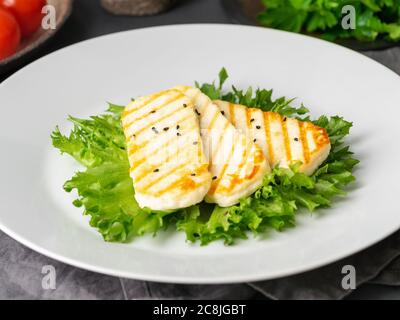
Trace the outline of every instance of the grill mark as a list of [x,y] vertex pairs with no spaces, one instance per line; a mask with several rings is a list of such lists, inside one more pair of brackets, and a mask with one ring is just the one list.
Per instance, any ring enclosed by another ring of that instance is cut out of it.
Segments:
[[139,160],[134,162],[131,167],[130,169],[130,173],[131,173],[137,168],[145,162],[146,162],[147,159],[145,158],[143,158]]
[[168,186],[161,190],[156,192],[151,192],[146,193],[146,194],[154,196],[161,196],[167,192],[175,189],[180,186],[181,182],[182,182],[185,180],[189,179],[194,182],[192,183],[194,184],[192,188],[192,189],[199,188],[209,183],[207,180],[204,181],[200,183],[197,183],[193,180],[186,176],[183,176]]
[[[169,170],[161,174],[154,180],[147,184],[147,185],[140,187],[140,190],[143,190],[148,189],[155,185],[159,182],[165,178],[169,176],[175,172],[187,166],[187,162],[186,162],[176,166]],[[135,180],[135,184],[137,184],[139,182]]]
[[282,130],[284,139],[284,144],[287,162],[289,164],[290,164],[292,159],[291,150],[291,146],[288,132],[287,125],[287,121],[283,121],[281,116],[278,114],[277,116],[279,117],[279,121],[281,125]]
[[[160,110],[168,106],[182,97],[184,96],[179,93],[178,95],[169,99],[163,103],[159,105],[155,106],[153,110],[159,111]],[[137,118],[131,119],[129,123],[124,125],[124,130],[135,122],[142,120],[148,117],[151,114],[147,113]],[[149,105],[147,104],[142,107]]]
[[132,145],[128,145],[128,157],[129,157],[138,151],[147,146],[147,144],[151,141],[149,140],[146,141],[139,145],[135,145],[134,148]]
[[252,179],[254,177],[261,167],[261,165],[263,162],[265,166],[267,161],[264,156],[262,149],[256,145],[255,148],[256,148],[254,152],[254,161],[255,165],[252,172],[247,176],[248,179]]
[[180,87],[178,88],[180,89],[176,89],[179,91],[183,93],[183,94],[187,94],[188,90],[189,92],[190,87],[184,86]]
[[[202,109],[200,104],[197,103],[198,98],[199,96],[202,92],[199,90],[198,90],[195,95],[191,98],[189,97],[195,105],[195,108],[200,108]],[[188,92],[190,88],[185,88],[184,93],[184,94],[188,94],[186,93]],[[201,110],[201,114],[203,111],[204,110]]]
[[[326,145],[330,143],[329,138],[326,133],[326,131],[319,127],[307,122],[296,121],[299,128],[299,143],[302,143],[302,150],[304,163],[308,163],[311,161],[311,157],[314,152],[318,152]],[[266,157],[269,161],[271,165],[274,163],[276,156],[274,153],[271,129],[271,119],[276,116],[280,116],[274,112],[263,112],[264,129],[265,133],[265,139],[268,155]],[[286,142],[285,135],[286,132],[289,139],[289,148],[285,147],[285,153],[288,160],[293,161],[294,157],[290,142],[290,138],[288,130],[281,126],[283,135],[284,142]],[[315,150],[311,153],[309,143],[307,139],[307,134],[311,129],[310,138],[312,138],[315,144]],[[229,118],[228,114],[230,109],[229,106],[229,102],[219,102],[218,106],[223,104],[226,105],[225,116],[228,120]],[[290,152],[290,156],[287,155],[288,151]],[[241,105],[235,105],[235,108],[239,106]],[[284,118],[279,119],[284,122],[283,120]]]
[[[190,189],[195,189],[209,182],[208,178],[204,180],[205,176],[202,177],[204,182],[198,183],[189,177],[185,174],[178,179],[173,182],[159,191],[155,192],[155,194],[159,196],[167,192],[175,189],[178,187],[182,187],[183,183],[188,182],[191,184]],[[198,175],[196,176],[201,176],[206,172],[208,172],[207,166],[201,165],[196,171]],[[188,188],[186,186],[186,192]]]
[[[169,100],[162,104],[161,107],[165,107],[168,106],[175,101],[183,97],[185,97],[181,94],[180,94],[175,97],[170,99],[172,101],[169,101]],[[123,128],[124,130],[130,127],[136,120],[133,120],[123,126]],[[152,122],[150,126],[151,126],[165,118],[165,116],[163,116],[163,117],[155,119],[156,120]],[[173,112],[181,111],[185,110],[179,107]],[[139,135],[137,134],[143,130],[138,130],[140,131],[134,133],[135,135]],[[147,114],[146,117],[148,116]],[[147,127],[143,128],[144,129]]]
[[224,102],[220,103],[221,107],[221,110],[223,105],[224,107],[223,109],[224,113],[224,117],[230,121],[231,121],[231,116],[230,112],[229,105],[228,103],[223,101]]
[[231,103],[229,103],[229,107],[230,119],[231,123],[236,127],[236,125],[235,120],[236,122],[235,115],[235,106]]
[[[176,141],[175,136],[174,137],[170,139],[154,150],[152,151],[151,155],[153,155],[157,154],[162,150],[167,147],[171,144]],[[131,166],[130,171],[131,172],[137,168],[140,165],[147,160],[148,156],[146,154],[144,157],[139,160],[137,160],[138,164],[136,166],[136,162]],[[146,141],[138,148],[129,153],[129,156],[133,154],[134,152],[138,151],[147,145],[151,140],[151,139]],[[184,123],[192,118],[193,117],[189,116],[181,119],[176,122]]]
[[161,96],[167,92],[169,91],[162,91],[158,93],[153,95],[147,99],[138,106],[137,106],[134,108],[128,110],[124,110],[123,117],[122,117],[123,119],[127,117],[128,115],[137,110],[157,99],[157,98]]
[[130,143],[131,140],[137,136],[134,137],[133,135],[129,136],[125,134],[126,140],[125,138],[126,144]]
[[[148,145],[149,142],[153,140],[151,139],[144,141],[142,144],[138,145],[137,144],[134,148],[130,145],[128,145],[128,157],[132,156],[135,152],[139,151]],[[163,148],[170,146],[168,145],[175,141],[174,139],[170,139],[165,143],[161,145],[161,146],[154,150],[152,151],[155,153],[159,151],[162,147]],[[191,117],[189,117],[187,118],[180,121],[182,121],[184,122],[191,119]]]
[[[254,161],[256,165],[253,168],[252,172],[244,178],[243,179],[237,178],[237,174],[234,178],[233,176],[232,182],[229,187],[223,189],[227,192],[232,192],[235,182],[237,186],[238,185],[247,180],[247,182],[251,181],[261,169],[261,163],[264,158],[263,152],[262,152],[261,148],[260,148],[256,146],[256,149],[254,153]],[[236,192],[239,193],[245,189],[248,188],[248,185],[242,184],[242,188],[236,189]]]
[[145,130],[149,128],[154,126],[156,124],[161,122],[162,121],[171,117],[175,114],[184,110],[181,109],[179,108],[157,119],[156,120],[156,121],[148,123],[147,125],[137,131],[132,134],[135,134],[137,136]]
[[200,142],[199,140],[200,143],[198,143],[198,162],[201,163],[203,159],[202,158],[203,153],[204,155],[203,150],[202,142],[201,138],[199,138]]
[[[212,119],[208,125],[206,129],[207,131],[211,130],[215,122],[218,117],[219,113],[219,110],[217,113],[216,111]],[[202,158],[202,154],[203,148],[202,139],[198,139],[200,140],[200,143],[198,143],[198,156],[199,162]],[[207,102],[207,104],[202,112],[206,112],[206,111],[210,104],[210,102]],[[196,94],[196,95],[197,96],[199,93]]]
[[222,139],[223,139],[225,131],[228,129],[230,122],[226,121],[225,123],[222,131],[221,134],[218,139],[218,143],[215,148],[211,152],[211,156],[209,160],[210,167],[212,165],[213,161],[217,154],[220,148]]
[[[150,167],[146,169],[146,168],[136,177],[134,178],[135,182],[135,184],[139,183],[142,180],[147,176],[153,172],[154,172],[154,169],[158,169],[162,167],[163,164],[168,163],[167,161],[163,161],[156,164],[151,165]],[[181,155],[183,154],[175,153],[171,159],[177,159],[183,156]],[[171,174],[174,172],[175,172],[173,168]],[[187,162],[185,162],[184,165],[187,165]],[[185,157],[186,159],[186,155],[185,153]]]
[[[136,149],[134,150],[130,150],[128,154],[128,155],[132,155],[134,152],[139,150],[145,147],[152,139],[151,139],[144,141],[142,144],[138,145]],[[177,123],[181,121],[183,123],[191,119],[191,116],[187,116],[189,117],[185,117],[180,120],[177,121]],[[154,151],[157,151],[162,147],[166,146],[168,143],[161,145],[160,148],[159,148]],[[175,141],[171,139],[166,142],[173,141]],[[132,146],[128,145],[128,149],[130,149],[130,147]]]
[[300,140],[302,144],[303,154],[305,164],[308,164],[310,161],[310,155],[308,143],[304,126],[304,122],[298,121],[297,121],[299,126],[300,136]]
[[274,155],[271,137],[270,125],[269,118],[269,112],[264,112],[263,115],[265,132],[266,142],[268,150],[269,161],[271,165],[271,167],[274,162]]
[[313,153],[318,152],[322,147],[323,146],[329,142],[330,142],[326,132],[325,129],[312,125],[311,129],[315,145],[317,146],[313,152]]
[[[175,142],[176,140],[169,139],[166,143],[164,143],[162,147],[155,149],[157,150],[152,151],[150,156],[154,156],[153,157],[159,153],[159,152],[168,147],[171,146],[172,142]],[[144,156],[144,157],[139,160],[140,161],[135,161],[131,167],[131,172],[132,172],[136,169],[148,159],[148,156]],[[170,160],[170,155],[168,152],[167,157],[163,162],[155,164],[155,168],[157,168],[161,167],[163,163],[168,163],[171,159]],[[138,182],[142,179],[136,180],[135,178],[136,182]],[[176,157],[172,157],[173,160]]]
[[216,190],[217,190],[220,183],[227,169],[228,168],[234,153],[235,147],[236,142],[238,135],[236,135],[234,143],[233,142],[232,147],[227,161],[220,172],[217,174],[218,178],[213,182],[209,191],[208,194],[211,195],[215,194]]
[[313,141],[314,139],[315,148],[312,153],[314,154],[318,152],[319,151],[321,147],[321,143],[318,140],[319,134],[318,129],[317,131],[315,127],[311,127],[310,130],[312,133]]
[[215,122],[218,118],[220,114],[221,113],[217,110],[214,115],[212,119],[207,127],[207,130],[211,130]]
[[251,117],[251,109],[246,107],[245,108],[245,114],[246,120],[245,118],[246,124],[246,128],[247,130],[246,135],[250,136],[251,134],[251,139],[255,138],[254,137],[254,135],[252,133],[252,127],[250,119]]
[[[218,118],[219,114],[219,111],[216,111],[212,119],[208,125],[206,129],[208,133],[209,131],[209,134],[211,129],[212,131],[214,124]],[[209,161],[211,164],[212,162],[212,155],[211,158]],[[212,142],[212,140],[208,139],[208,143]]]
[[[200,114],[204,112],[203,108],[202,108],[201,104],[197,103],[197,102],[199,95],[202,93],[199,89],[192,98],[188,93],[190,89],[190,87],[185,87],[181,92],[187,97],[191,100],[194,105],[194,109],[197,110],[201,109],[199,110]],[[197,114],[197,112],[196,112],[196,117],[197,115],[200,119],[201,117],[201,116]]]
[[[201,105],[197,103],[198,98],[201,93],[200,89],[199,91],[198,89],[196,93],[191,99],[189,96],[189,98],[192,102],[194,104],[194,108],[198,108],[202,109],[200,113],[201,113],[205,112],[205,108],[206,110],[210,103],[209,100],[204,108],[201,108]],[[203,150],[202,143],[198,143],[198,159],[201,160],[202,158],[202,152]],[[187,92],[191,89],[189,87],[185,87],[181,89],[181,91],[182,93],[187,96]],[[196,116],[201,117],[201,115],[198,115]],[[201,121],[200,120],[200,125],[201,123]],[[200,126],[201,129],[201,125],[198,126]]]
[[[244,149],[242,153],[242,159],[237,168],[237,171],[239,175],[244,166],[247,162],[248,158],[251,153],[250,150],[248,153],[248,148],[250,148],[250,146],[246,139],[242,136],[242,141],[244,141],[245,145]],[[232,179],[230,180],[228,189],[231,190],[233,189],[235,184],[237,185],[238,184],[247,178],[243,179],[237,178],[239,179]]]

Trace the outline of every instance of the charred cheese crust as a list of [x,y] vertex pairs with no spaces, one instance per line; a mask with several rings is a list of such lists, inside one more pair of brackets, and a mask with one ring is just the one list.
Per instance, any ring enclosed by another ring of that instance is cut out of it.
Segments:
[[199,119],[190,100],[177,90],[167,90],[152,95],[141,97],[133,101],[125,108],[122,118],[123,129],[126,137],[128,154],[130,166],[130,175],[133,181],[135,192],[135,198],[141,207],[148,207],[154,210],[170,210],[188,207],[202,201],[211,184],[211,176],[208,170],[208,163],[204,154],[202,141],[200,136]]
[[242,105],[230,103],[225,101],[218,100],[214,101],[226,118],[233,123],[236,128],[241,130],[261,148],[271,167],[277,166],[286,167],[298,161],[303,162],[299,170],[310,176],[326,158],[329,154],[331,148],[329,137],[325,129],[317,126],[310,122],[306,122],[282,116],[274,112],[265,112],[256,108],[248,108]]

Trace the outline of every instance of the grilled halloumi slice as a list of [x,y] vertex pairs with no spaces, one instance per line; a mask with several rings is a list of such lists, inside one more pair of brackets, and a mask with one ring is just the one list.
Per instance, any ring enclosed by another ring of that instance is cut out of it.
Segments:
[[199,115],[201,132],[206,155],[209,162],[209,171],[211,172],[213,181],[210,189],[205,198],[206,202],[216,203],[223,207],[229,206],[237,203],[240,198],[250,195],[261,185],[264,174],[271,170],[265,158],[261,149],[243,134],[240,133],[221,113],[218,107],[204,94],[197,88],[182,86],[174,87],[185,95],[192,101],[195,106],[195,112]]
[[328,156],[331,148],[329,137],[326,130],[311,123],[285,117],[275,112],[265,112],[256,108],[248,108],[245,106],[218,100],[213,102],[215,103],[227,119],[257,144],[261,147],[265,156],[268,160],[271,167],[278,165],[282,167],[287,167],[297,161],[302,161],[300,171],[310,175],[319,167]]
[[200,136],[199,119],[196,114],[192,101],[177,90],[167,90],[151,95],[141,97],[133,101],[125,108],[122,118],[123,127],[127,142],[127,147],[130,165],[130,175],[133,181],[135,192],[135,197],[140,207],[146,207],[156,210],[172,210],[191,206],[203,200],[211,185],[211,176],[208,170],[208,163],[204,153],[202,141]]

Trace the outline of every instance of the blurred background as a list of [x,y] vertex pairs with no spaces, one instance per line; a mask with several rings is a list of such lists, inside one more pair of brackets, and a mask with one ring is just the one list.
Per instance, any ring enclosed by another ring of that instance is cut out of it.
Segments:
[[[274,0],[0,0],[0,81],[31,61],[45,54],[80,41],[110,33],[139,28],[171,24],[196,23],[235,23],[271,27],[293,32],[304,33],[338,43],[360,51],[381,50],[396,47],[400,40],[400,0],[310,0],[299,1],[287,0],[278,1]],[[43,30],[38,19],[52,12],[46,9],[40,14],[40,9],[46,4],[55,7],[55,29]],[[3,11],[7,11],[16,17],[21,28],[19,39],[9,22],[4,22]],[[9,34],[12,30],[14,35],[12,42]],[[347,5],[351,5],[351,9],[342,10]],[[39,18],[35,16],[35,10],[39,12]],[[34,30],[26,31],[26,25]],[[347,24],[347,30],[342,24]]]

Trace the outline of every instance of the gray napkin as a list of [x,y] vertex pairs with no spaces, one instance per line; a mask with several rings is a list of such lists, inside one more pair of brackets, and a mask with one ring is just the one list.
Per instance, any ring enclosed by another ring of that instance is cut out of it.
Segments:
[[[351,289],[347,290],[342,288],[342,267],[346,265],[354,266],[356,273],[356,279],[357,287],[366,282],[387,285],[400,285],[400,231],[377,244],[352,256],[316,270],[297,275],[274,280],[242,284],[222,285],[188,285],[166,284],[131,280],[102,275],[69,266],[36,253],[15,241],[0,231],[0,299],[244,299],[259,298],[282,299],[341,299],[352,293]],[[394,48],[384,51],[368,52],[364,53],[400,74],[400,48]],[[53,266],[56,272],[55,290],[42,285],[44,276],[42,268],[47,265]]]
[[[341,272],[343,265],[351,265],[355,267],[357,287],[366,282],[371,281],[378,284],[393,285],[400,285],[400,230],[393,235],[372,247],[350,257],[316,270],[293,276],[274,280],[241,284],[221,285],[188,285],[166,284],[125,279],[98,274],[69,266],[39,254],[27,248],[0,232],[0,299],[249,299],[256,298],[285,299],[340,299],[350,294],[353,290],[344,290],[341,285],[343,276]],[[43,288],[42,283],[43,279],[42,268],[48,265],[54,266],[56,273],[55,289]]]

